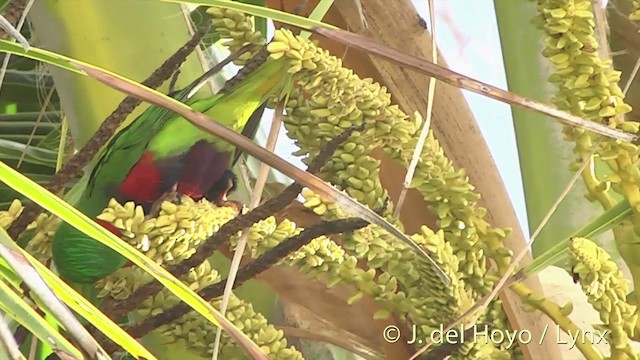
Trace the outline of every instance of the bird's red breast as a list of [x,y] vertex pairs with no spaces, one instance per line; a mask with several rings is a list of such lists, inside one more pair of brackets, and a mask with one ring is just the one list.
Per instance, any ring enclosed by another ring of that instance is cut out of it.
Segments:
[[133,166],[125,179],[118,189],[119,193],[124,197],[133,201],[137,204],[142,204],[152,202],[161,195],[159,189],[161,181],[160,172],[155,163],[153,153],[147,152],[141,156],[139,161]]

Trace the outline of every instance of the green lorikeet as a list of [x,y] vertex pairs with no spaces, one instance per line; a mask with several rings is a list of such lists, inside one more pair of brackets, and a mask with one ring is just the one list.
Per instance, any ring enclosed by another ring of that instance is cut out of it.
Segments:
[[[171,189],[198,200],[204,197],[217,204],[226,201],[226,194],[235,188],[235,175],[229,170],[232,159],[233,146],[212,135],[202,131],[183,118],[163,108],[152,106],[114,137],[103,151],[90,176],[87,186],[76,207],[89,217],[94,218],[102,212],[112,197],[122,203],[132,201],[149,211],[149,207]],[[253,113],[271,97],[281,92],[287,78],[285,62],[269,59],[229,90],[209,98],[193,102],[190,106],[196,110],[204,113],[228,127],[238,131],[242,130]],[[126,259],[108,247],[86,235],[64,222],[55,235],[52,244],[52,256],[59,274],[68,281],[78,284],[92,283],[112,273],[125,265]],[[100,220],[95,220],[118,237],[121,233],[114,225]],[[190,85],[174,97],[182,101],[194,87]]]

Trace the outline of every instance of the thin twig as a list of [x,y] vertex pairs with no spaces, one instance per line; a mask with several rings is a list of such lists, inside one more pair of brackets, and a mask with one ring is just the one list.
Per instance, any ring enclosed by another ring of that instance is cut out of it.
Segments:
[[4,232],[0,229],[0,255],[23,281],[24,285],[28,287],[33,293],[48,309],[53,316],[66,328],[73,339],[75,339],[80,346],[80,350],[89,355],[90,358],[96,358],[104,352],[72,313],[48,286],[30,262],[19,249]]
[[[580,177],[582,173],[589,163],[588,159],[594,155],[597,150],[595,146],[590,155],[586,156],[583,160],[583,164],[580,168],[574,175],[563,191],[548,211],[536,229],[531,236],[529,241],[512,260],[510,265],[503,274],[491,292],[484,296],[481,300],[477,302],[460,316],[457,320],[450,324],[443,332],[443,334],[462,323],[466,317],[472,314],[476,314],[476,317],[482,314],[497,295],[501,291],[514,283],[518,279],[523,279],[519,274],[517,278],[512,276],[513,272],[520,262],[529,251],[530,247],[551,218],[561,203],[566,197]],[[417,351],[409,360],[415,359],[422,353],[428,349],[431,344],[430,342]]]
[[60,139],[58,147],[58,151],[56,159],[56,165],[55,169],[57,172],[61,168],[64,161],[65,154],[67,146],[68,122],[67,117],[63,116],[61,120],[60,133]]
[[631,52],[627,49],[625,49],[623,50],[615,51],[611,52],[611,56],[613,57],[625,55],[629,54]]
[[[51,179],[45,188],[53,193],[57,193],[85,167],[111,137],[126,118],[141,102],[137,97],[127,96],[118,106],[104,121],[96,132],[88,141],[83,148],[73,155]],[[155,89],[163,83],[177,70],[199,43],[202,38],[210,30],[210,24],[200,30],[170,57],[143,82],[146,86]],[[12,224],[8,231],[12,238],[17,238],[36,217],[43,211],[37,204],[33,203],[26,206],[23,212]]]
[[237,162],[237,166],[239,170],[240,176],[248,192],[255,186],[251,184],[252,182],[246,162],[244,158],[242,158]]
[[640,70],[640,57],[638,57],[630,75],[626,82],[624,86],[623,93],[625,96],[637,75],[639,70]]
[[3,348],[8,354],[12,359],[17,360],[24,359],[24,358],[20,351],[18,344],[15,339],[5,319],[5,314],[2,312],[0,312],[0,342]]
[[[430,77],[429,81],[428,92],[427,108],[425,120],[415,148],[404,180],[403,187],[399,196],[396,207],[394,211],[394,217],[398,217],[402,208],[408,191],[414,176],[426,140],[429,133],[434,99],[436,81],[436,77]],[[434,0],[428,0],[429,7],[431,31],[431,42],[432,60],[433,64],[437,64],[438,52],[436,43],[435,20],[435,15]]]
[[33,139],[41,121],[44,116],[46,108],[47,108],[55,91],[55,85],[51,87],[51,88],[47,95],[39,113],[37,117],[36,122],[32,129],[25,147],[21,154],[20,158],[16,166],[16,169],[19,169],[27,153],[27,151]]
[[37,350],[39,341],[37,337],[33,336],[31,338],[30,350],[29,351],[29,356],[28,360],[35,360],[35,356],[37,355]]
[[352,0],[356,8],[361,24],[362,28],[359,30],[365,30],[369,27],[364,12],[362,5],[361,0]]
[[[191,12],[186,4],[182,3],[180,5],[181,12],[185,22],[188,32],[190,36],[194,36],[196,33],[196,28],[191,17]],[[196,56],[197,56],[203,72],[206,72],[208,65],[212,62],[206,56],[202,48],[203,47],[196,47],[195,50]],[[208,84],[209,90],[211,94],[215,94],[215,89],[213,81],[206,81],[205,83]],[[199,88],[194,91],[197,91],[201,88]],[[207,80],[211,79],[211,77],[207,79]]]
[[609,35],[608,33],[609,28],[607,16],[607,11],[602,2],[604,0],[592,0],[592,6],[594,15],[595,25],[595,35],[597,39],[598,47],[598,52],[599,56],[603,59],[610,58],[610,48],[608,39]]
[[[224,316],[226,312],[231,293],[238,270],[240,266],[250,231],[250,228],[244,228],[235,250],[231,265],[229,269],[229,274],[226,283],[220,310],[220,313]],[[275,110],[270,130],[265,148],[270,151],[274,152],[278,136],[282,122],[285,101],[283,100],[278,103]],[[260,202],[262,193],[267,180],[270,168],[266,163],[261,163],[255,185],[252,192],[249,206],[249,210],[253,210]],[[218,328],[216,334],[213,351],[212,360],[217,360],[222,332],[222,328]]]

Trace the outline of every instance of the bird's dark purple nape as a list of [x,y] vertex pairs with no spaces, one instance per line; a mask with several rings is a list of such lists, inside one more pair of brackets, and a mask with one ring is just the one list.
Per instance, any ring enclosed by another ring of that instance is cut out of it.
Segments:
[[215,145],[204,140],[200,140],[193,145],[184,157],[183,161],[185,166],[177,188],[179,193],[189,196],[195,200],[199,200],[203,197],[221,181],[230,165],[231,157],[229,153],[218,150]]

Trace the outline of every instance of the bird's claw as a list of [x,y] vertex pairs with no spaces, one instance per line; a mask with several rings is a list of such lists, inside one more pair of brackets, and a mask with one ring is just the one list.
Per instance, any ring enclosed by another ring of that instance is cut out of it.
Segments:
[[167,198],[163,200],[168,201],[177,205],[181,205],[183,201],[182,200],[185,195],[181,192],[173,190],[173,191],[167,193]]
[[150,218],[157,217],[161,210],[162,204],[166,201],[179,205],[182,203],[182,194],[178,192],[175,188],[174,188],[169,191],[165,193],[154,202],[149,213],[147,217]]

